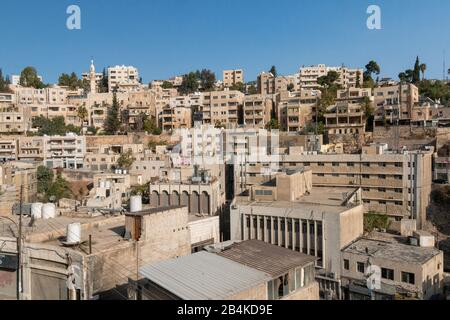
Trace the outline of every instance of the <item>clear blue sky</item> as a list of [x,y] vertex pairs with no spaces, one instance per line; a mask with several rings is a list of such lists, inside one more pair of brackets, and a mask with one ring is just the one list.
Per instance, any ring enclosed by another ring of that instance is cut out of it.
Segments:
[[[55,82],[61,72],[75,72],[79,74],[88,70],[90,58],[94,57],[98,70],[109,65],[124,64],[137,66],[145,82],[181,74],[197,68],[211,68],[221,79],[221,70],[229,68],[243,68],[246,74],[246,80],[253,80],[260,71],[267,70],[274,64],[280,74],[291,74],[296,72],[300,66],[322,63],[333,65],[364,66],[371,59],[377,60],[382,69],[382,76],[396,77],[400,71],[413,66],[416,54],[427,64],[429,77],[441,78],[443,67],[443,50],[447,52],[447,62],[450,66],[450,0],[277,0],[41,0],[18,0],[14,1],[2,1],[0,5],[0,25],[2,32],[0,51],[0,67],[8,74],[17,74],[27,65],[35,66],[46,82]],[[71,4],[80,5],[82,13],[82,29],[78,31],[66,30],[66,7]],[[366,10],[369,4],[378,4],[382,10],[382,30],[373,31],[366,29]]]

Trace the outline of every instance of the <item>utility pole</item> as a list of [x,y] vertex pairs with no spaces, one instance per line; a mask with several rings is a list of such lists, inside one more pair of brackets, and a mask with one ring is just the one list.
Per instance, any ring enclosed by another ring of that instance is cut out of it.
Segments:
[[21,255],[22,245],[22,230],[23,198],[23,184],[22,182],[20,189],[20,198],[19,219],[19,224],[17,242],[17,263],[16,290],[17,300],[20,300],[20,294],[22,287],[21,283],[22,277],[22,259]]

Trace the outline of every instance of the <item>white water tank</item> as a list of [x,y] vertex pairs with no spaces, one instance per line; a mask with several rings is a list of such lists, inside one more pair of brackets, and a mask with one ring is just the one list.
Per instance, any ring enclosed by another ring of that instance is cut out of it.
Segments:
[[42,206],[42,218],[44,219],[48,219],[55,218],[56,214],[56,208],[54,204],[52,203],[47,203]]
[[35,219],[41,219],[42,217],[42,208],[43,204],[41,203],[32,203],[31,208],[31,216]]
[[81,225],[78,221],[77,223],[72,223],[68,225],[67,224],[66,242],[69,244],[77,244],[81,242]]
[[123,169],[125,170],[122,170],[122,172],[125,176],[127,174],[127,170]]
[[132,196],[130,199],[130,212],[137,212],[142,211],[142,197],[139,195],[135,195],[137,196]]

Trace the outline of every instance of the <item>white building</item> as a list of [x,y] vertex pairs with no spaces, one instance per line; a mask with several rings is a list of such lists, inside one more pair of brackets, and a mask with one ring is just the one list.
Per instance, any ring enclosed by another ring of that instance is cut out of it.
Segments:
[[124,65],[120,66],[108,67],[108,87],[110,92],[120,87],[125,88],[131,87],[131,89],[135,88],[135,87],[140,85],[139,80],[139,74],[138,69],[132,66],[126,66]]

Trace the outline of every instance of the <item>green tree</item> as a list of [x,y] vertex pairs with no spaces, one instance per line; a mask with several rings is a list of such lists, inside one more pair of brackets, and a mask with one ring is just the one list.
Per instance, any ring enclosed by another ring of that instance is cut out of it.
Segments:
[[10,81],[9,83],[9,78],[5,77],[4,79],[2,70],[0,67],[0,92],[3,93],[12,93],[12,91],[9,87]]
[[174,87],[172,82],[166,81],[164,81],[161,87],[164,89],[170,89]]
[[108,85],[109,87],[108,80],[108,74],[106,68],[103,68],[102,76],[102,80],[101,81],[98,90],[101,93],[105,93],[109,91]]
[[183,76],[183,79],[181,84],[179,88],[179,92],[182,94],[189,94],[198,91],[199,86],[199,82],[198,75],[196,72],[191,72]]
[[319,77],[317,81],[317,83],[323,87],[325,87],[327,88],[333,85],[339,78],[339,74],[335,71],[329,71],[326,76]]
[[250,95],[253,95],[258,93],[256,86],[253,84],[251,84],[248,88],[248,92],[246,92]]
[[245,93],[245,85],[241,82],[239,82],[234,84],[228,89],[232,90],[235,90]]
[[121,126],[121,122],[119,117],[120,113],[120,109],[116,94],[115,92],[113,95],[113,101],[112,105],[109,109],[108,112],[107,117],[104,124],[104,132],[108,135],[114,135],[119,131]]
[[69,184],[62,176],[60,172],[58,172],[56,177],[55,179],[49,188],[46,194],[48,199],[52,198],[56,201],[58,201],[63,198],[72,198],[72,193],[70,189]]
[[133,164],[134,160],[132,151],[130,150],[129,150],[126,152],[121,154],[117,161],[117,166],[122,169],[130,169]]
[[379,75],[381,71],[381,69],[377,62],[373,60],[372,60],[365,66],[366,70],[364,72],[364,77],[363,86],[366,88],[372,88],[372,90],[375,86],[375,82],[373,78],[373,74]]
[[375,212],[371,211],[365,214],[364,215],[364,231],[368,233],[372,232],[376,229],[380,230],[383,229],[388,229],[390,225],[390,221],[388,216],[384,214],[382,214]]
[[373,103],[372,102],[369,97],[364,97],[364,99],[362,103],[362,109],[363,109],[366,120],[366,131],[370,131],[369,132],[373,131],[374,111]]
[[427,65],[424,63],[423,62],[420,66],[420,70],[422,74],[422,80],[425,80],[425,73],[427,69]]
[[278,121],[277,120],[272,118],[266,125],[265,128],[268,130],[278,130],[280,128],[279,125]]
[[26,87],[32,87],[37,89],[41,89],[45,87],[44,85],[38,77],[37,70],[33,67],[29,66],[25,68],[21,71],[20,78],[20,85]]
[[88,112],[88,111],[85,106],[80,106],[77,111],[77,115],[78,117],[81,121],[83,123],[87,120],[89,115]]
[[78,76],[73,71],[70,75],[65,73],[61,74],[58,80],[58,85],[62,86],[66,86],[70,88],[68,89],[75,90],[83,87],[83,80],[78,79]]
[[289,83],[287,86],[287,90],[289,91],[293,91],[294,89],[294,84],[293,83]]
[[37,169],[37,192],[41,194],[46,194],[50,188],[53,181],[54,175],[52,170],[44,166],[39,166]]
[[203,69],[199,74],[198,76],[199,78],[201,88],[205,91],[209,91],[213,90],[215,85],[216,79],[214,72],[211,72],[213,71],[207,69]]
[[412,83],[417,84],[419,81],[420,83],[420,76],[421,70],[420,65],[421,67],[420,61],[418,56],[417,55],[412,75]]
[[80,128],[72,125],[68,125],[66,126],[64,117],[60,116],[56,117],[52,119],[49,119],[41,115],[41,116],[32,118],[32,127],[38,129],[38,135],[64,135],[69,132],[80,133]]
[[154,119],[149,119],[147,115],[146,114],[143,120],[143,130],[148,133],[155,135],[160,135],[162,132],[161,128],[157,127],[156,123],[155,123]]
[[270,73],[275,77],[277,77],[278,74],[277,73],[276,67],[274,65],[270,68],[269,73]]

